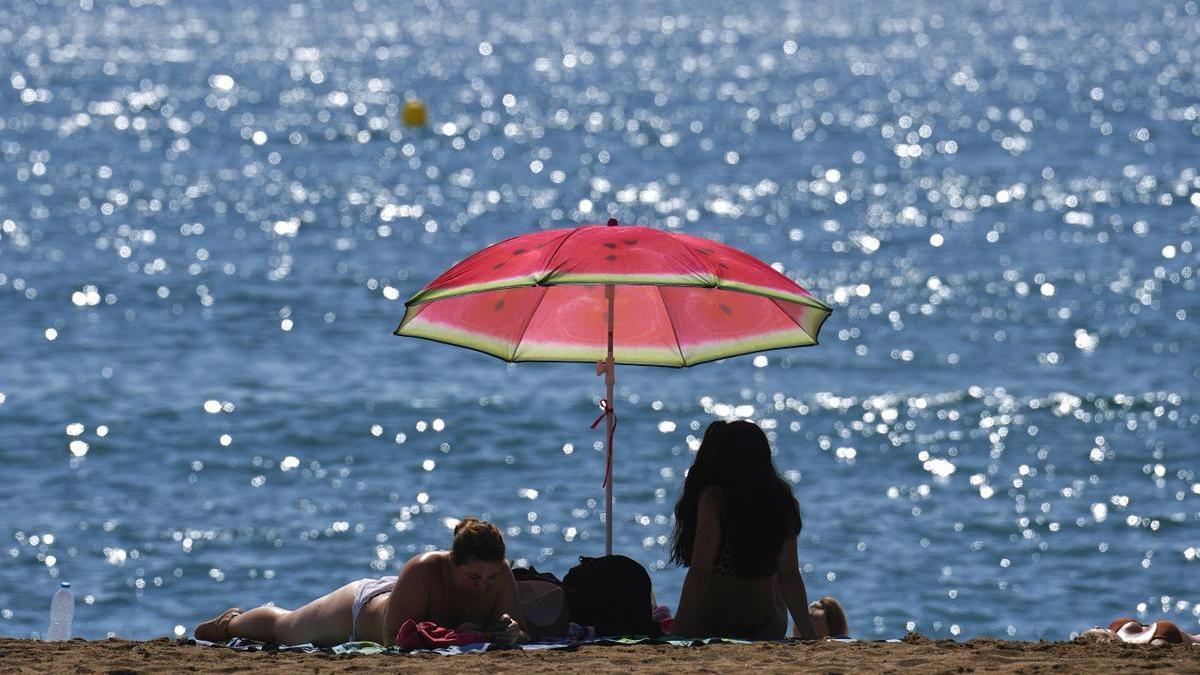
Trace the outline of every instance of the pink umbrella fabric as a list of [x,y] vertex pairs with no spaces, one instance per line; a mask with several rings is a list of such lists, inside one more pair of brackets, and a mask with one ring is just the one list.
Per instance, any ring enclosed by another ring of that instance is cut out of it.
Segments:
[[394,333],[467,347],[509,361],[564,361],[597,363],[597,374],[606,373],[607,397],[602,403],[608,420],[607,549],[611,554],[611,486],[612,431],[615,425],[612,390],[615,364],[684,367],[747,353],[817,344],[818,334],[831,309],[774,268],[739,250],[708,239],[639,226],[620,226],[612,219],[608,224],[536,232],[499,242],[459,262],[407,301],[405,316]]
[[608,316],[605,285],[617,285],[613,354],[618,364],[684,367],[741,354],[781,348],[813,345],[830,308],[775,269],[743,252],[708,239],[636,226],[612,227],[593,225],[532,233],[497,243],[459,262],[411,298],[396,334],[424,338],[472,348],[508,361],[562,361],[595,362],[606,358]]

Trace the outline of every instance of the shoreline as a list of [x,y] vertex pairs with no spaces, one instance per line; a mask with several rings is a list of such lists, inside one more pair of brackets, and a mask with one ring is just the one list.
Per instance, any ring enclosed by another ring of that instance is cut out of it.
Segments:
[[962,642],[930,639],[911,633],[901,642],[851,642],[724,644],[690,647],[663,645],[610,646],[583,646],[573,649],[533,651],[505,650],[449,656],[428,653],[363,655],[277,651],[250,652],[184,643],[166,637],[143,642],[119,639],[50,643],[29,639],[0,638],[0,671],[24,673],[231,671],[261,673],[303,669],[310,672],[387,672],[440,673],[448,669],[530,673],[585,673],[639,670],[702,672],[727,672],[753,670],[757,672],[966,672],[976,670],[992,672],[1024,672],[1046,670],[1061,672],[1109,672],[1160,667],[1174,673],[1200,673],[1200,646],[1186,645],[1159,646],[1085,642],[1020,642],[981,637]]

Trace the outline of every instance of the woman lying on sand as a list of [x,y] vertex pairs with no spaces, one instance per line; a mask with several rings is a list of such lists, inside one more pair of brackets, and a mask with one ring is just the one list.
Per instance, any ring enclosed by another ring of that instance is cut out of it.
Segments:
[[294,611],[267,605],[244,612],[234,607],[195,628],[196,639],[218,642],[240,637],[271,643],[291,645],[309,643],[319,646],[331,646],[354,640],[367,640],[391,646],[405,620],[431,621],[442,627],[487,632],[493,642],[509,644],[529,639],[520,627],[524,620],[519,603],[516,582],[505,560],[505,546],[502,535],[493,524],[467,517],[455,527],[451,550],[419,554],[406,563],[398,576],[356,580]]
[[1172,644],[1200,644],[1200,634],[1192,635],[1185,632],[1171,621],[1161,620],[1149,625],[1144,625],[1134,619],[1124,618],[1114,621],[1107,629],[1097,628],[1084,632],[1081,637],[1097,641],[1119,641],[1136,644],[1151,644],[1155,645]]
[[769,442],[759,426],[746,421],[715,422],[708,427],[675,508],[676,521],[672,545],[672,561],[688,568],[671,634],[692,637],[715,636],[751,639],[782,639],[787,631],[789,611],[794,622],[796,636],[807,640],[826,636],[818,633],[814,623],[821,623],[825,633],[845,634],[844,612],[832,597],[810,606],[797,560],[797,537],[802,525],[797,501],[772,464]]

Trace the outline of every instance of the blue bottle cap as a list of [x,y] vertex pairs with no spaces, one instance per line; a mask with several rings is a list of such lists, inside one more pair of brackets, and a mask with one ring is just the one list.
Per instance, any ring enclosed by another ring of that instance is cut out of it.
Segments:
[[64,588],[70,588],[70,582],[61,582],[60,586]]

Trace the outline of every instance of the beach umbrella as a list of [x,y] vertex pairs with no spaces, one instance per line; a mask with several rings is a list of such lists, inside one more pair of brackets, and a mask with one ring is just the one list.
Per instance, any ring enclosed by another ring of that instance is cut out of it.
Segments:
[[409,299],[396,335],[416,337],[467,347],[509,361],[596,362],[596,375],[605,375],[606,395],[601,402],[602,412],[592,426],[606,419],[606,553],[612,554],[613,435],[616,424],[614,389],[616,364],[682,367],[753,352],[817,344],[818,332],[832,309],[774,268],[744,252],[709,239],[639,226],[620,226],[614,218],[606,224],[534,232],[497,243],[463,259]]

